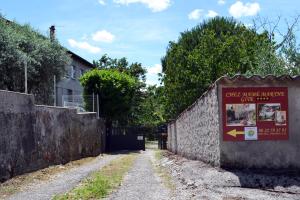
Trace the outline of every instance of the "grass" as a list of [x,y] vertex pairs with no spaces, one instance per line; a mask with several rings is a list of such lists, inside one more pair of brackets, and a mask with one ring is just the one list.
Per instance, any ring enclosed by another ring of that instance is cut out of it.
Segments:
[[160,161],[163,157],[163,150],[156,150],[154,155],[156,162],[158,162],[159,163],[155,165],[155,170],[159,177],[161,178],[164,185],[171,190],[175,190],[176,188],[176,187],[172,179],[171,174],[167,171],[168,170],[159,164]]
[[5,182],[0,184],[0,199],[4,199],[21,190],[25,190],[28,185],[37,184],[42,181],[46,181],[50,179],[55,175],[57,174],[73,168],[76,167],[89,163],[95,160],[97,158],[93,157],[89,157],[79,160],[70,162],[65,165],[57,165],[42,169],[34,172],[28,173],[11,178],[13,179],[8,180]]
[[54,197],[54,200],[78,200],[97,199],[104,198],[120,185],[125,175],[129,170],[132,166],[137,156],[138,155],[133,153],[131,154],[122,156],[122,157],[112,161],[111,163],[105,166],[100,170],[92,174],[91,177],[85,180],[78,186],[69,192],[65,194]]
[[163,157],[162,153],[164,152],[160,150],[156,150],[158,151],[155,151],[155,157],[157,161],[158,159],[158,161],[162,159]]

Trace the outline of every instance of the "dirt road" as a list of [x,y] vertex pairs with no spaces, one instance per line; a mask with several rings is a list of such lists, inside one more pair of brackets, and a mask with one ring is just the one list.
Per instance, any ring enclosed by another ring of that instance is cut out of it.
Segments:
[[[256,173],[244,171],[227,171],[219,168],[215,168],[200,161],[189,160],[171,153],[165,152],[160,160],[155,159],[155,149],[149,149],[140,153],[133,166],[125,176],[121,185],[106,198],[108,200],[186,200],[194,199],[217,200],[300,200],[300,176],[293,176],[286,174],[272,174]],[[47,200],[58,194],[65,193],[78,185],[83,179],[87,177],[93,172],[100,169],[114,159],[118,158],[121,154],[115,154],[97,158],[93,161],[57,174],[48,181],[41,181],[31,185],[6,199],[15,200]],[[173,185],[170,187],[165,181],[164,177],[169,177],[168,182]]]
[[123,183],[118,190],[114,192],[111,196],[106,199],[110,200],[144,200],[142,199],[149,200],[167,200],[171,199],[171,191],[163,184],[161,179],[155,171],[153,163],[154,154],[154,150],[147,150],[141,153],[137,159],[133,167],[129,172],[124,179]]
[[20,192],[18,192],[6,199],[13,200],[48,200],[52,199],[55,195],[64,193],[70,190],[80,183],[80,181],[87,177],[93,172],[100,169],[104,166],[108,164],[111,160],[115,159],[121,155],[107,155],[103,157],[99,156],[96,160],[90,163],[75,168],[56,175],[49,181],[42,181],[29,186],[24,189]]

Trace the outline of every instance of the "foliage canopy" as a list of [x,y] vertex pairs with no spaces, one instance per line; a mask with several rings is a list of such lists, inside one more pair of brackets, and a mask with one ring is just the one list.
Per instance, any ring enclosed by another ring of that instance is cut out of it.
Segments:
[[64,74],[65,66],[69,64],[70,60],[69,56],[64,48],[56,41],[52,41],[42,35],[37,31],[32,29],[29,25],[20,25],[14,22],[7,21],[0,16],[0,88],[15,91],[24,92],[24,70],[25,64],[27,64],[28,70],[28,92],[35,95],[37,103],[48,104],[48,105],[52,103],[53,93],[53,78],[55,74],[58,81]]
[[120,72],[114,69],[106,69],[98,70],[100,69],[95,69],[88,72],[83,75],[80,80],[81,83],[84,88],[84,94],[90,94],[94,93],[99,95],[99,101],[100,115],[110,121],[116,120],[121,121],[127,119],[130,113],[135,94],[136,89],[138,86],[136,79],[132,77],[125,73]]
[[162,80],[165,87],[167,118],[173,118],[196,100],[216,79],[224,75],[231,76],[237,74],[245,74],[249,75],[257,73],[261,75],[289,73],[290,70],[286,69],[284,59],[280,58],[275,49],[275,41],[269,40],[267,32],[258,33],[253,29],[247,27],[231,18],[217,17],[204,22],[190,30],[182,33],[177,42],[170,42],[167,49],[166,55],[162,58],[163,74]]

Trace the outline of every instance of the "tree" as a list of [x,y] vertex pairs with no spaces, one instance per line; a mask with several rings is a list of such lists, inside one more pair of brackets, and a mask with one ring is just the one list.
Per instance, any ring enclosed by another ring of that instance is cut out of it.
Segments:
[[119,72],[118,70],[114,69],[106,69],[98,70],[100,69],[95,69],[86,73],[81,77],[80,81],[84,89],[84,94],[87,95],[94,93],[99,95],[99,101],[100,115],[106,119],[106,124],[108,128],[112,126],[112,121],[119,121],[117,122],[127,121],[129,115],[132,108],[134,98],[136,93],[136,89],[138,86],[136,79],[123,72]]
[[[278,75],[286,74],[293,75],[298,75],[300,71],[300,57],[299,48],[297,47],[297,43],[295,33],[297,28],[299,24],[300,15],[298,15],[292,20],[285,19],[285,24],[282,24],[282,19],[279,15],[275,21],[273,21],[267,18],[263,18],[259,16],[253,20],[253,29],[257,32],[261,32],[265,34],[269,40],[273,45],[261,45],[261,48],[256,50],[259,56],[257,59],[259,64],[254,68],[248,71],[247,74],[254,74],[265,75],[269,74]],[[278,29],[280,25],[281,29]],[[286,31],[282,31],[282,29]]]
[[126,74],[132,77],[136,80],[137,85],[134,96],[133,95],[131,110],[126,122],[123,119],[123,124],[130,125],[136,125],[138,120],[140,120],[136,117],[140,116],[140,112],[143,112],[140,108],[145,98],[145,94],[146,93],[142,92],[146,90],[146,72],[147,72],[145,68],[143,68],[141,63],[136,62],[129,64],[129,63],[125,57],[118,59],[114,58],[110,58],[107,54],[105,54],[97,61],[93,61],[94,65],[99,69],[108,69],[108,70],[112,69]]
[[285,65],[288,72],[287,73],[291,75],[299,75],[300,73],[300,56],[299,47],[297,47],[297,43],[295,35],[293,34],[291,38],[284,44],[280,50],[280,54],[283,59],[284,60],[286,61],[286,65]]
[[29,25],[18,25],[17,23],[8,21],[4,19],[0,15],[0,88],[13,91],[24,92],[24,67],[26,63],[28,67],[28,92],[35,95],[37,103],[50,105],[53,101],[53,77],[56,76],[57,80],[60,80],[64,73],[65,66],[69,64],[70,60],[69,56],[64,48],[56,41],[51,42],[50,40],[31,28]]
[[276,56],[276,51],[268,51],[274,44],[270,42],[266,33],[258,34],[255,30],[248,28],[231,18],[217,17],[202,23],[191,30],[182,32],[177,42],[170,42],[167,49],[166,55],[162,58],[163,74],[162,80],[165,86],[167,118],[173,118],[196,100],[217,78],[224,75],[245,74],[255,70],[257,66],[261,64],[260,60],[261,56],[261,45],[268,53],[268,57],[264,58],[267,63],[271,58]]
[[[142,67],[142,64],[137,62],[129,64],[129,63],[125,57],[118,59],[114,58],[110,58],[107,54],[105,54],[97,61],[93,61],[93,63],[97,68],[102,69],[117,69],[118,71],[127,73],[127,74],[132,76],[135,77],[141,81],[145,83],[147,70],[146,69]],[[145,86],[145,85],[146,84],[142,85]]]
[[144,93],[143,98],[139,107],[138,108],[138,112],[135,113],[136,115],[133,122],[134,124],[139,125],[150,127],[156,127],[164,123],[165,123],[165,117],[164,113],[165,113],[164,107],[165,103],[164,94],[164,87],[162,86],[156,87],[158,86],[148,86],[146,90],[142,93]]

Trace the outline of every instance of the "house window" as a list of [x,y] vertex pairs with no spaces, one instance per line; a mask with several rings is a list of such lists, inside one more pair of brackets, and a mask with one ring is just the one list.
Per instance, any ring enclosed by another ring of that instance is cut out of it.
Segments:
[[73,66],[71,66],[70,77],[74,79],[75,79],[75,74],[76,70],[75,72],[75,67]]
[[67,89],[67,97],[69,102],[72,102],[73,100],[73,91],[69,89]]
[[82,69],[79,70],[79,75],[78,79],[84,74],[84,70]]

